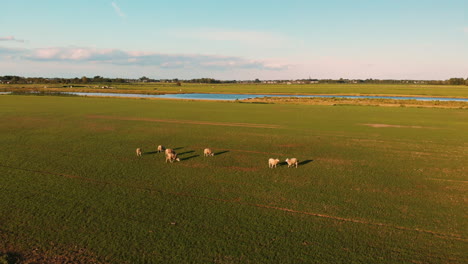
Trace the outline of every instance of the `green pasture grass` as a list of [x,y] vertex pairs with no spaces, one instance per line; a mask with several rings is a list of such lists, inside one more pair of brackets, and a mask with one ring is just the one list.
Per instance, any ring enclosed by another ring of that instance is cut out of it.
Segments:
[[[22,253],[37,249],[45,255],[74,254],[78,249],[103,262],[123,263],[462,263],[467,257],[466,207],[468,140],[468,112],[463,109],[388,108],[364,106],[328,106],[155,100],[2,95],[0,99],[0,224],[0,253],[7,254],[12,250]],[[155,153],[158,144],[176,149],[182,162],[165,163],[163,154]],[[302,162],[298,168],[287,168],[284,162],[274,169],[267,168],[269,157],[284,159],[294,157]],[[214,149],[215,157],[202,157],[205,146]],[[144,156],[137,157],[134,150],[140,146]]]
[[143,93],[243,93],[266,94],[325,94],[348,95],[386,95],[409,96],[431,96],[454,97],[468,97],[468,86],[435,85],[413,84],[293,84],[289,85],[285,84],[205,84],[183,83],[180,87],[173,83],[147,83],[113,84],[105,84],[111,86],[115,89],[96,89],[103,85],[89,84],[79,84],[74,88],[68,88],[61,84],[0,84],[0,90],[25,89],[40,89],[65,91],[116,92]]

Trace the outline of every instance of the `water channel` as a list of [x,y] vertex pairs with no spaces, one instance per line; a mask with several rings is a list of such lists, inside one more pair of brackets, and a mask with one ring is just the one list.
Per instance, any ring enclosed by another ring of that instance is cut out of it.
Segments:
[[178,99],[205,100],[239,100],[255,98],[272,97],[277,97],[316,98],[335,98],[358,99],[383,99],[406,100],[435,101],[459,101],[468,102],[468,98],[457,98],[435,97],[415,97],[393,96],[359,96],[337,95],[305,95],[283,94],[279,95],[263,94],[218,94],[196,93],[172,94],[162,94],[158,95],[142,94],[103,93],[70,92],[66,93],[82,96],[126,97],[137,98],[155,98]]
[[[425,97],[393,96],[368,96],[360,95],[362,96],[340,95],[306,95],[284,94],[227,94],[205,93],[191,93],[169,94],[143,94],[121,93],[102,93],[80,92],[62,92],[62,94],[76,95],[80,96],[113,97],[142,98],[155,98],[178,99],[203,100],[222,100],[229,101],[268,97],[281,97],[285,98],[289,97],[302,98],[334,98],[357,99],[382,99],[405,100],[432,101],[455,101],[468,102],[468,98],[459,98],[437,97]],[[0,92],[0,95],[4,95],[11,94],[11,92]]]

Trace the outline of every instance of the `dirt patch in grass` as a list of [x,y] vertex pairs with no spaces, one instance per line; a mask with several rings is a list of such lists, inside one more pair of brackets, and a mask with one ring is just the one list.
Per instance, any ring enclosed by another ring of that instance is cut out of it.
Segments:
[[[279,156],[284,156],[284,154],[280,153],[265,152],[259,151],[248,150],[234,149],[224,149],[218,148],[214,149],[215,148],[211,149],[216,153],[220,152],[224,153],[233,151],[234,152],[241,152],[250,153],[263,154]],[[204,147],[198,146],[190,146],[190,148],[195,149],[204,149]]]
[[[424,152],[418,151],[406,151],[408,153],[409,153],[413,156],[433,156],[433,153]],[[405,151],[399,151],[401,152],[405,152]]]
[[115,131],[115,127],[110,125],[106,125],[90,122],[83,124],[82,127],[93,132],[104,132]]
[[270,138],[276,138],[275,135],[270,134],[266,133],[250,133],[252,132],[238,133],[236,130],[235,136],[238,137],[253,137]]
[[242,171],[247,172],[258,171],[258,168],[241,167],[233,166],[229,166],[225,167],[221,167],[224,168],[237,171]]
[[428,180],[441,181],[453,182],[458,183],[462,183],[467,184],[468,182],[468,181],[458,180],[447,179],[433,178],[427,178]]
[[[317,185],[317,183],[308,178],[302,178],[299,180],[296,178],[292,178],[286,175],[284,177],[274,181],[277,182],[290,186],[296,187],[302,187],[306,186]],[[294,201],[290,199],[283,198],[281,200],[294,202],[294,204],[300,204],[300,202]]]
[[359,139],[353,138],[355,139],[349,139],[352,141],[358,142],[373,143],[379,143],[377,144],[387,143],[387,142],[382,140],[368,139]]
[[[258,168],[243,167],[231,166],[225,166],[221,167],[218,168],[220,168],[238,171],[250,172],[259,170],[258,169]],[[207,164],[197,163],[180,163],[180,166],[192,168],[205,168],[209,166]]]
[[331,163],[329,164],[340,165],[352,165],[353,163],[353,161],[349,160],[333,158],[316,158],[316,161],[320,162]]
[[180,166],[192,168],[205,168],[209,165],[198,163],[190,163],[192,164],[186,163],[181,163]]
[[165,119],[146,118],[130,117],[111,116],[97,115],[88,115],[87,118],[98,119],[118,120],[135,121],[157,122],[166,123],[188,124],[201,125],[226,126],[240,127],[261,128],[279,128],[282,126],[270,124],[243,123],[225,122],[220,122],[198,121],[187,120]]
[[291,148],[304,146],[306,144],[284,144],[280,145],[276,145],[279,147]]
[[434,168],[428,169],[438,174],[441,174],[446,176],[449,175],[456,175],[460,176],[464,175],[468,175],[468,167],[461,167],[457,168]]
[[244,150],[234,149],[220,149],[218,150],[229,151],[244,152],[249,153],[266,154],[271,155],[275,155],[284,156],[284,154],[278,153],[265,152],[257,151]]
[[408,126],[400,125],[382,124],[360,124],[362,125],[371,127],[376,128],[410,128],[427,129],[438,129],[436,128],[431,127],[415,126]]
[[44,127],[48,126],[52,123],[52,119],[33,117],[25,116],[17,117],[19,116],[15,116],[13,117],[7,117],[2,120],[2,126],[12,127],[17,128],[29,128]]
[[358,219],[346,218],[316,213],[307,212],[294,210],[293,209],[277,207],[268,205],[256,204],[249,204],[261,208],[273,209],[293,213],[308,215],[317,217],[326,218],[333,220],[363,224],[391,228],[407,231],[412,231],[431,234],[439,237],[446,238],[463,241],[468,241],[468,240],[464,238],[458,234],[437,232],[437,231],[426,230],[417,228],[410,228],[402,226],[380,223],[367,221],[363,219]]
[[388,152],[389,153],[395,153],[401,156],[406,156],[414,158],[421,158],[435,160],[443,160],[446,158],[442,157],[439,153],[433,153],[417,151],[409,151],[397,150],[393,150],[389,149]]

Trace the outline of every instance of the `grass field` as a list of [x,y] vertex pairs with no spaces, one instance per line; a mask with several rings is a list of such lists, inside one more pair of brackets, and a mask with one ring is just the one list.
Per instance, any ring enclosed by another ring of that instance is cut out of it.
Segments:
[[267,94],[325,94],[348,95],[386,95],[409,96],[430,96],[453,97],[463,97],[468,98],[468,86],[433,85],[411,84],[305,84],[294,84],[290,85],[284,84],[200,84],[182,83],[182,86],[178,86],[174,83],[133,83],[131,84],[101,84],[113,86],[115,89],[96,89],[102,85],[96,84],[82,84],[74,85],[74,88],[64,87],[64,84],[20,84],[12,85],[0,84],[0,90],[5,91],[15,89],[39,89],[51,91],[71,91],[94,92],[149,93],[242,93]]
[[[466,198],[468,179],[468,113],[466,109],[396,108],[361,106],[331,106],[276,104],[262,104],[70,97],[0,95],[0,253],[7,259],[41,259],[48,263],[70,261],[85,263],[97,262],[118,263],[464,263],[468,259],[467,244]],[[158,144],[176,149],[182,161],[166,165],[163,154],[154,153]],[[267,159],[271,157],[283,159],[295,157],[301,161],[299,168],[288,168],[284,163],[276,169],[268,169]],[[202,157],[204,147],[212,147],[215,157]],[[143,157],[137,157],[134,150],[143,147]],[[433,89],[428,95],[436,95]]]

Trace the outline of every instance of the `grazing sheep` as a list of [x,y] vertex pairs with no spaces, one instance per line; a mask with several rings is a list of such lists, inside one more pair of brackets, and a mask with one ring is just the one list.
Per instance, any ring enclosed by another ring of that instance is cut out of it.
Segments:
[[163,152],[166,148],[164,146],[160,145],[158,145],[157,150],[158,153]]
[[138,156],[142,156],[142,149],[141,148],[137,148],[136,151],[136,155]]
[[268,160],[269,166],[269,168],[273,168],[274,166],[276,168],[278,163],[279,163],[280,160],[279,159],[275,159],[271,158]]
[[169,149],[165,149],[165,154],[168,155],[170,153],[174,153],[175,155],[175,151],[173,149],[167,148]]
[[166,162],[165,160],[166,164],[169,160],[172,164],[174,161],[174,160],[179,161],[181,160],[178,158],[176,153],[171,153],[173,152],[166,154]]
[[290,158],[292,159],[287,158],[285,161],[288,163],[288,168],[291,167],[293,167],[295,164],[296,169],[298,166],[298,160],[295,158]]
[[205,158],[207,156],[214,156],[214,154],[211,149],[207,148],[205,148],[204,150],[204,154]]

